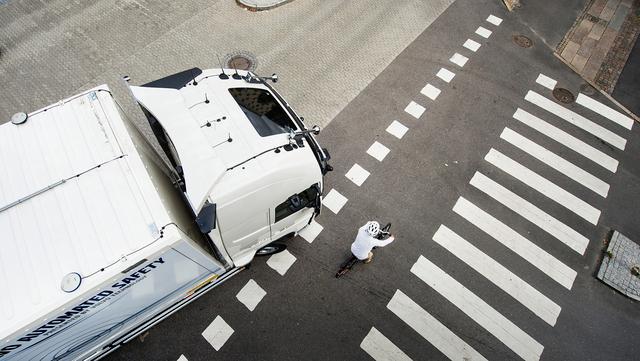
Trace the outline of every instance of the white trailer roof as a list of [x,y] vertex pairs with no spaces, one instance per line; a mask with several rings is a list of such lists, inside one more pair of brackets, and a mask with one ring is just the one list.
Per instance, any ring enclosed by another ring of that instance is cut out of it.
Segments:
[[[17,125],[10,123],[0,125],[0,264],[0,280],[3,290],[0,300],[0,340],[34,322],[40,322],[50,311],[58,311],[65,305],[91,290],[149,254],[165,246],[172,241],[168,236],[158,240],[159,230],[170,221],[120,116],[107,86],[103,85],[87,92],[32,113],[24,124]],[[83,277],[80,288],[67,294],[61,288],[62,277],[75,271]]]

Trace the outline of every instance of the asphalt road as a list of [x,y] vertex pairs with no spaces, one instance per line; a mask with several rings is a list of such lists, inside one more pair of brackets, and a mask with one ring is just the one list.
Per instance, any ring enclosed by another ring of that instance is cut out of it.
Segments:
[[[248,269],[157,326],[143,339],[124,346],[107,359],[192,360],[369,360],[377,352],[399,352],[415,360],[444,359],[449,346],[438,336],[447,335],[488,359],[594,360],[627,360],[637,358],[640,348],[637,341],[640,318],[638,305],[595,280],[605,237],[614,228],[637,240],[640,234],[637,218],[640,191],[639,134],[637,124],[631,131],[578,104],[560,104],[605,129],[603,133],[585,131],[549,111],[553,107],[524,100],[530,90],[555,103],[550,90],[535,82],[541,72],[577,96],[583,81],[555,58],[549,49],[576,15],[557,7],[559,25],[552,29],[545,25],[547,11],[523,20],[523,13],[508,14],[498,2],[458,0],[409,46],[331,121],[319,138],[332,152],[335,171],[326,178],[326,191],[334,189],[349,199],[337,215],[326,207],[317,221],[325,228],[311,244],[300,237],[290,240],[288,251],[297,259],[282,277],[260,258]],[[377,252],[371,265],[359,265],[338,281],[332,275],[346,256],[357,227],[370,219],[392,222],[397,241]],[[479,172],[582,236],[588,243],[566,245],[556,231],[547,232],[524,216],[522,203],[510,209],[480,189],[491,182],[468,183]],[[604,197],[599,186],[585,186],[590,176],[581,173],[572,180],[566,167],[558,171],[526,152],[542,147],[610,186]],[[218,315],[235,330],[219,351],[214,351],[201,334]],[[564,138],[558,141],[512,117],[518,108],[554,126]],[[252,279],[267,293],[251,312],[235,296]],[[355,163],[371,173],[360,187],[344,176]],[[366,153],[375,140],[391,150],[381,162]],[[409,128],[400,140],[384,130],[395,120]],[[527,49],[516,46],[511,39],[517,33],[532,38],[534,46]],[[418,119],[404,111],[412,100],[427,109]],[[485,159],[491,148],[527,168],[510,167],[502,157]],[[434,101],[419,92],[427,83],[442,91]],[[449,84],[435,75],[442,67],[456,74]],[[449,61],[454,52],[469,58],[463,68]],[[617,149],[608,131],[626,140],[624,150]],[[475,52],[461,46],[470,38],[482,46]],[[619,162],[614,172],[597,159],[612,159]],[[479,25],[493,32],[487,39],[474,33]],[[492,14],[505,20],[498,26],[484,20]],[[604,97],[593,93],[593,99],[613,107]],[[579,141],[579,146],[566,143],[567,135]],[[370,334],[373,327],[389,341]],[[586,156],[583,151],[588,148],[600,156]],[[522,136],[541,146],[531,148]],[[442,225],[464,240],[453,238]],[[407,306],[407,298],[418,306]]]
[[[332,151],[334,171],[326,177],[326,193],[333,189],[349,199],[337,214],[326,208],[316,221],[324,228],[311,244],[299,236],[289,241],[287,250],[296,260],[281,276],[262,257],[236,276],[108,356],[105,360],[372,360],[370,355],[395,349],[395,359],[438,360],[464,342],[469,356],[475,351],[486,359],[625,360],[638,358],[639,306],[595,279],[605,237],[612,228],[639,240],[640,136],[637,124],[631,131],[576,103],[561,105],[627,141],[623,150],[610,143],[619,139],[598,127],[594,135],[549,112],[549,104],[541,106],[524,99],[530,90],[555,103],[550,90],[535,82],[541,72],[577,96],[583,81],[554,57],[551,50],[571,25],[586,0],[530,2],[514,13],[507,13],[499,0],[460,0],[425,7],[418,1],[395,2],[395,8],[378,4],[368,11],[367,2],[297,1],[254,18],[226,2],[185,1],[175,8],[168,2],[107,1],[78,7],[57,1],[55,11],[41,11],[46,4],[10,1],[12,15],[3,11],[1,75],[5,87],[0,95],[2,115],[43,106],[90,85],[105,81],[111,85],[125,72],[140,82],[194,65],[215,65],[211,54],[235,51],[234,43],[257,54],[262,72],[286,74],[277,87],[308,120],[328,124],[318,139]],[[332,276],[346,257],[358,226],[370,219],[392,222],[397,241],[377,251],[372,264],[357,266],[340,280]],[[557,229],[548,232],[522,214],[528,204],[548,214],[547,222],[561,223],[575,231],[572,246],[563,243]],[[523,199],[513,210],[478,188],[497,189],[491,182],[469,184],[477,171]],[[234,331],[217,352],[201,335],[219,315]],[[267,293],[252,312],[235,297],[252,279]],[[556,127],[559,140],[512,117],[518,108]],[[138,37],[107,33],[109,19],[121,19],[114,25],[124,27],[139,17]],[[355,163],[371,173],[360,187],[344,176]],[[381,162],[366,153],[375,140],[391,150]],[[498,157],[484,159],[493,149],[541,176],[536,177]],[[386,131],[394,119],[409,128],[401,140]],[[531,48],[517,47],[511,39],[517,33],[534,40]],[[404,110],[412,101],[426,108],[418,119]],[[434,100],[420,93],[427,83],[441,91]],[[542,149],[546,163],[566,166],[558,171],[528,153]],[[448,83],[436,75],[442,67],[456,74]],[[456,53],[469,58],[462,68],[449,60]],[[265,32],[241,33],[248,24],[264,26]],[[481,45],[475,52],[462,46],[469,38]],[[492,31],[487,39],[475,33],[479,26]],[[489,14],[503,19],[499,26],[487,21]],[[543,150],[559,156],[576,166],[571,168]],[[31,13],[21,25],[10,20]],[[52,31],[39,31],[37,24],[50,24]],[[613,108],[601,95],[591,97]],[[443,225],[463,239],[452,238]],[[417,271],[427,266],[436,267],[425,273]],[[609,160],[619,162],[613,172]]]

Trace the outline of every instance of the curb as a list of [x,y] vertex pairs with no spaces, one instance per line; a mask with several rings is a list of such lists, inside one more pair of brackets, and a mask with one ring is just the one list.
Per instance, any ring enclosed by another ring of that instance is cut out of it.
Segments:
[[[260,0],[235,0],[237,5],[250,11],[254,12],[270,10],[286,4],[294,0],[275,0],[270,1]],[[267,5],[260,5],[257,3],[263,3],[266,2],[271,2]]]

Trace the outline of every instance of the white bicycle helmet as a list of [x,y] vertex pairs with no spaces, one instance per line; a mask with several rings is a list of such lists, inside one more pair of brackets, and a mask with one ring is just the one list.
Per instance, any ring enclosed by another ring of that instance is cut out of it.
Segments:
[[366,230],[369,235],[373,237],[377,236],[379,234],[380,230],[380,226],[378,222],[374,221],[369,221],[368,223],[367,221],[367,226]]

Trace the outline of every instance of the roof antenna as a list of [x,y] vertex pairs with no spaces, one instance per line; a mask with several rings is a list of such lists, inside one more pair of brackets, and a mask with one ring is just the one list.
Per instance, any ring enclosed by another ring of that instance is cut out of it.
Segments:
[[219,56],[216,54],[220,66],[221,72],[221,74],[219,74],[219,78],[224,80],[229,79],[229,77],[224,71],[223,65],[221,61],[220,60]]
[[205,104],[209,104],[210,102],[208,98],[207,93],[205,93]]
[[236,62],[232,62],[234,70],[235,70],[235,74],[232,75],[232,78],[238,80],[242,78],[238,73],[235,63]]
[[196,80],[196,77],[194,76],[193,69],[190,69],[190,73],[193,79],[193,83],[191,83],[195,86],[199,85],[198,84]]

